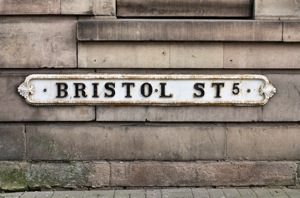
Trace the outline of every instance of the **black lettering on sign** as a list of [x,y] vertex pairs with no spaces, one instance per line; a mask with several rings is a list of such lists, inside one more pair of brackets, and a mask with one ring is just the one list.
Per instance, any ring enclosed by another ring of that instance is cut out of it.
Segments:
[[115,83],[109,82],[105,84],[105,89],[111,92],[110,93],[109,95],[106,91],[105,93],[105,97],[107,97],[111,98],[115,96]]
[[[82,97],[86,98],[87,96],[87,95],[85,91],[86,85],[83,83],[73,83],[75,87],[75,94],[74,98],[80,98],[82,95]],[[81,92],[81,96],[80,95],[79,93]]]
[[215,98],[221,98],[221,88],[225,87],[224,86],[224,83],[212,83],[212,87],[216,87],[216,93]]
[[168,95],[166,95],[166,85],[168,84],[164,83],[160,83],[161,89],[161,90],[160,98],[172,98],[173,96],[173,94],[172,93]]
[[57,94],[56,98],[64,98],[68,96],[68,91],[67,93],[68,85],[65,83],[56,83],[57,89]]
[[125,85],[126,89],[126,94],[125,98],[132,98],[131,93],[131,86],[134,87],[136,86],[134,85],[136,84],[132,83],[124,82],[126,83],[122,83],[122,87],[124,87]]
[[196,98],[200,98],[204,96],[205,94],[204,87],[205,89],[205,83],[195,83],[194,85],[194,89],[200,92],[199,94],[195,93],[194,94],[195,99]]
[[95,98],[99,98],[98,91],[98,87],[99,83],[92,83],[93,87],[93,96],[91,97]]
[[[149,83],[145,83],[141,85],[141,93],[144,97],[148,97],[151,96],[151,95],[153,91],[152,85]],[[146,86],[147,88],[147,94],[146,91]]]
[[241,83],[234,83],[233,86],[232,92],[234,95],[238,95],[240,91],[239,87],[237,86]]

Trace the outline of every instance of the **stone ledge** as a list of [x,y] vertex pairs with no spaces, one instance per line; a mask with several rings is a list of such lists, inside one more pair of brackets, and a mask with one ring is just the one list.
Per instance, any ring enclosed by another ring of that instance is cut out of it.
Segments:
[[0,190],[8,190],[12,191],[28,189],[48,188],[55,187],[67,188],[90,187],[100,187],[109,185],[110,165],[106,162],[95,162],[91,163],[85,162],[57,163],[45,163],[9,162],[5,162],[1,161],[0,164]]
[[257,21],[220,20],[107,20],[103,21],[97,20],[78,21],[78,32],[77,36],[79,41],[267,41],[282,41],[282,22]]
[[48,162],[33,163],[23,162],[8,162],[2,161],[0,164],[0,190],[8,190],[12,191],[29,189],[66,188],[70,189],[83,188],[118,187],[181,187],[186,186],[195,187],[214,186],[218,187],[225,186],[295,186],[297,166],[297,162],[154,162],[156,161],[148,162],[79,162],[58,163]]
[[219,17],[242,18],[247,18],[252,16],[251,9],[252,5],[251,0],[214,0],[213,2],[210,0],[198,1],[200,0],[178,0],[174,1],[162,0],[117,0],[117,16],[126,17]]
[[297,164],[294,162],[189,162],[172,162],[128,162],[118,163],[113,162],[111,165],[111,185],[114,186],[176,186],[252,186],[281,186],[295,185]]

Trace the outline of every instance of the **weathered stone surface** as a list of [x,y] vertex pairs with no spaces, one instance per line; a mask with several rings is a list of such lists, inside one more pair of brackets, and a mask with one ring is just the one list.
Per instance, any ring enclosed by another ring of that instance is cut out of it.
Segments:
[[90,125],[75,124],[71,125],[42,125],[30,125],[26,127],[27,136],[28,156],[29,160],[137,160],[198,160],[217,160],[224,159],[225,141],[225,128],[221,125],[200,125],[178,124],[170,126],[165,124],[149,125],[110,125],[96,124]]
[[215,1],[207,0],[202,1],[196,0],[177,0],[173,1],[165,0],[117,0],[117,8],[118,12],[117,15],[123,17],[231,17],[229,18],[238,17],[250,17],[252,13],[251,12],[251,4],[250,0],[238,0],[240,1],[232,0],[213,0]]
[[25,157],[25,127],[22,125],[0,124],[0,151],[1,149],[0,156],[0,160],[23,160]]
[[277,125],[273,124],[255,125],[245,125],[227,125],[227,156],[229,159],[242,160],[263,160],[267,161],[278,160],[300,160],[300,147],[299,143],[300,135],[300,127],[297,125]]
[[189,162],[178,162],[174,163],[170,162],[120,162],[111,162],[111,169],[112,173],[111,178],[111,185],[114,186],[212,186],[244,186],[253,185],[258,186],[267,185],[271,186],[284,185],[295,185],[296,169],[296,162]]
[[222,20],[106,20],[104,21],[98,20],[92,21],[78,21],[78,40],[83,41],[97,40],[100,41],[282,41],[282,23],[280,22],[254,21]]
[[224,68],[239,69],[239,68],[248,69],[291,69],[300,68],[299,62],[300,58],[299,54],[300,52],[300,43],[224,43]]
[[53,14],[60,14],[60,0],[49,0],[45,1],[39,0],[0,0],[0,14],[3,15],[33,15],[40,14],[38,15]]
[[300,28],[300,23],[298,22],[286,22],[284,23],[283,24],[283,40],[287,42],[299,42],[300,40],[300,34],[299,36]]
[[83,15],[98,15],[105,16],[116,15],[116,5],[115,0],[83,0],[85,1],[79,0],[61,0],[61,14]]
[[30,188],[39,188],[44,187],[48,188],[53,187],[66,187],[70,188],[81,187],[98,187],[107,186],[109,183],[110,168],[109,163],[105,162],[83,163],[84,162],[68,163],[37,163],[31,164],[23,162],[0,162],[0,189],[5,190],[20,190]]
[[275,19],[284,20],[299,19],[300,17],[300,2],[297,0],[282,0],[278,1],[270,0],[255,0],[255,18],[258,19]]
[[291,72],[292,74],[271,74],[267,75],[270,81],[275,85],[277,92],[275,96],[268,102],[268,104],[263,107],[263,121],[300,121],[300,80],[299,75],[295,72]]
[[151,42],[147,43],[125,42],[83,42],[79,44],[79,61],[78,66],[85,68],[223,68],[223,43],[184,43],[173,43],[163,42],[155,43]]
[[95,119],[95,112],[94,107],[68,106],[58,106],[54,107],[44,106],[38,107],[27,104],[25,100],[17,91],[18,86],[24,81],[27,75],[34,73],[61,73],[61,71],[50,70],[36,71],[33,70],[25,72],[25,71],[4,72],[0,74],[0,121],[89,121]]
[[190,122],[232,122],[257,121],[261,120],[262,112],[262,107],[241,107],[207,106],[190,106],[174,107],[138,106],[97,106],[97,113],[96,115],[97,121],[133,121],[160,122],[179,122],[183,121]]
[[2,17],[0,20],[0,68],[46,68],[44,67],[53,68],[72,68],[77,67],[76,48],[76,18],[70,17],[21,17],[23,18],[15,17]]

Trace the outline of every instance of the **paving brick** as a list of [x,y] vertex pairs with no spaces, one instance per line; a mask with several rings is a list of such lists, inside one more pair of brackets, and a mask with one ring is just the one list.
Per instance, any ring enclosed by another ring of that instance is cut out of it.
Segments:
[[0,0],[0,15],[34,15],[38,14],[39,15],[56,14],[60,14],[60,0],[49,0],[45,1],[37,0]]
[[101,198],[99,197],[104,198],[114,198],[115,191],[113,190],[101,190],[96,191],[85,191],[83,196],[80,198]]
[[0,68],[73,68],[77,67],[76,48],[76,18],[72,17],[1,17],[0,22]]
[[83,197],[85,193],[84,191],[56,191],[51,198],[83,198]]
[[79,41],[88,41],[92,40],[99,41],[282,41],[282,23],[280,22],[254,21],[222,20],[143,20],[112,20],[78,21],[78,32],[77,36]]
[[296,43],[224,43],[224,68],[237,69],[293,69],[300,68],[299,62],[300,58],[299,54],[300,52],[300,44]]
[[162,198],[176,197],[181,198],[179,197],[189,198],[193,198],[193,195],[191,189],[187,188],[181,188],[179,189],[162,189]]
[[284,22],[283,25],[283,41],[288,42],[298,42],[300,41],[300,37],[299,33],[300,29],[300,23],[298,22]]
[[274,186],[295,185],[296,169],[296,163],[292,162],[178,162],[174,163],[170,162],[111,162],[111,169],[112,173],[111,178],[111,185],[114,186],[171,186],[245,186],[253,185],[258,186],[266,186],[264,185]]
[[78,66],[84,68],[159,68],[223,68],[223,43],[207,43],[203,42],[195,43],[189,43],[183,42],[179,43],[159,42],[158,43],[148,42],[139,43],[133,42],[81,42],[79,45],[79,58]]
[[231,17],[229,18],[238,17],[250,17],[252,13],[250,13],[251,4],[250,0],[227,0],[226,2],[221,0],[215,0],[212,2],[209,0],[200,1],[196,0],[188,0],[190,1],[182,0],[173,1],[163,0],[147,0],[149,1],[141,0],[117,0],[118,16],[127,17]]
[[299,160],[300,158],[299,154],[300,150],[299,142],[300,136],[299,130],[300,130],[299,125],[291,125],[287,124],[283,125],[273,124],[261,124],[257,125],[249,124],[243,125],[227,125],[227,156],[229,159],[244,160],[265,160],[269,161],[276,160]]
[[288,198],[289,198],[289,197],[286,192],[281,189],[270,188],[269,190],[268,188],[269,192],[274,196],[272,197]]
[[223,193],[222,189],[212,189],[208,188],[207,190],[210,196],[210,198],[214,198],[225,197],[224,193]]
[[277,92],[275,96],[271,100],[268,104],[263,107],[263,121],[300,121],[300,79],[298,74],[294,72],[296,74],[273,74],[267,75],[270,81],[275,85]]
[[206,188],[192,188],[192,192],[194,197],[196,198],[200,197],[199,198],[201,197],[202,198],[210,198],[209,195],[209,194]]
[[253,190],[258,198],[259,197],[269,198],[273,197],[272,194],[267,190],[269,189],[263,188],[253,188]]
[[35,107],[37,106],[32,106],[26,103],[24,98],[18,94],[17,89],[20,84],[24,81],[26,76],[33,73],[39,73],[43,72],[50,73],[62,73],[59,71],[55,71],[53,70],[50,72],[46,70],[35,71],[31,70],[26,72],[22,71],[15,71],[11,73],[6,73],[4,72],[0,74],[0,121],[89,121],[95,119],[95,112],[94,107],[66,106],[51,107],[47,106]]
[[80,187],[100,187],[109,185],[109,180],[110,168],[108,163],[104,162],[94,163],[90,163],[75,162],[71,163],[39,163],[27,165],[31,168],[23,171],[26,175],[25,180],[28,186],[32,188],[44,187],[48,187],[48,188],[56,186],[57,187],[73,188]]
[[95,15],[108,16],[112,15],[115,16],[116,14],[116,5],[115,0],[86,0],[84,1],[80,0],[61,0],[61,14],[76,15]]
[[35,192],[25,192],[22,196],[22,198],[52,198],[52,195],[53,197],[54,192],[39,192],[38,194]]
[[161,189],[146,189],[146,198],[162,198]]
[[145,198],[145,194],[144,190],[116,190],[114,196],[116,198]]
[[184,124],[169,125],[163,124],[148,125],[120,124],[113,125],[93,124],[74,124],[70,125],[29,125],[26,127],[28,152],[28,158],[32,160],[137,160],[195,160],[206,159],[213,160],[224,159],[225,137],[225,128],[221,125],[206,125]]
[[0,160],[23,160],[25,157],[25,127],[22,125],[0,124],[0,151],[1,149],[0,156]]
[[241,188],[237,189],[240,194],[243,198],[252,198],[257,197],[254,191],[250,188]]
[[222,189],[223,192],[226,197],[237,198],[241,198],[242,197],[238,191],[236,190],[238,189]]
[[283,190],[288,194],[290,198],[295,198],[300,197],[300,193],[299,189],[292,189],[284,188]]
[[300,17],[300,12],[299,8],[300,6],[300,2],[296,0],[282,0],[278,1],[270,0],[255,0],[255,19],[271,19],[288,20],[299,19]]

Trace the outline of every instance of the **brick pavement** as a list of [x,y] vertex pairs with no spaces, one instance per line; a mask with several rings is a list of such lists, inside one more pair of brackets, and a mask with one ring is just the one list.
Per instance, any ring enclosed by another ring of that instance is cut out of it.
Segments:
[[28,192],[8,193],[0,194],[0,198],[101,198],[166,198],[261,198],[300,198],[300,189],[276,188],[169,188],[167,189],[147,189],[125,190],[108,190],[86,191],[61,191],[39,192]]

